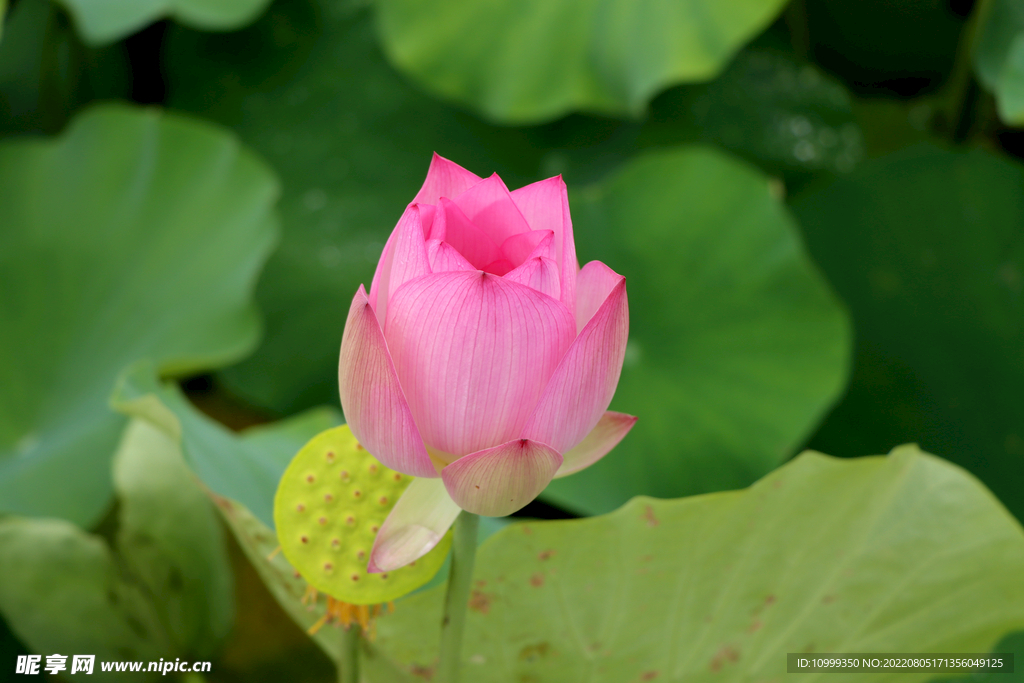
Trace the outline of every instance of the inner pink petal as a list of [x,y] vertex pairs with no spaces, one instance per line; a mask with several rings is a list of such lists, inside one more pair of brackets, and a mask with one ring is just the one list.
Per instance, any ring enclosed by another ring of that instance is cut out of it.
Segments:
[[556,258],[553,242],[554,231],[546,230],[534,230],[514,235],[506,240],[501,244],[501,249],[506,258],[516,267],[524,263],[528,258],[535,257]]
[[436,239],[432,239],[427,242],[428,258],[432,272],[448,272],[455,271],[478,270],[470,263],[453,247],[447,243]]
[[507,188],[495,173],[452,199],[472,222],[491,237],[495,244],[501,244],[510,237],[530,230],[530,225],[517,206]]
[[499,247],[486,233],[477,226],[450,200],[442,198],[430,234],[430,238],[444,241],[453,247],[470,263],[477,269],[484,270],[487,265],[503,258]]
[[407,283],[394,293],[389,305],[386,329],[387,343],[417,426],[429,447],[458,457],[516,439],[575,335],[574,318],[561,302],[521,284],[478,271],[433,273]]

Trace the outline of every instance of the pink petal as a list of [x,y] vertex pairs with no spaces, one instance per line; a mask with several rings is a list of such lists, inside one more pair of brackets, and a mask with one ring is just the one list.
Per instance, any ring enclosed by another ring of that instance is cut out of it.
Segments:
[[426,444],[437,450],[460,457],[516,438],[574,337],[574,319],[560,302],[520,284],[480,271],[436,273],[408,282],[391,297],[386,328],[388,345],[413,415]]
[[505,257],[515,266],[522,265],[528,258],[540,256],[555,259],[556,255],[553,242],[553,232],[549,230],[535,230],[530,232],[520,233],[509,238],[501,245],[501,250]]
[[481,270],[486,272],[500,276],[503,276],[513,270],[515,266],[507,260],[502,258],[485,265]]
[[564,455],[562,464],[555,476],[559,478],[572,474],[588,467],[602,458],[623,439],[637,421],[636,417],[622,413],[606,411],[595,426],[582,441]]
[[430,479],[416,478],[405,490],[386,519],[376,537],[371,553],[368,569],[370,573],[392,571],[420,558],[434,548],[441,540],[461,511],[460,507],[451,499],[442,481],[438,478]]
[[599,261],[592,261],[585,265],[578,275],[577,282],[575,314],[578,332],[584,328],[607,298],[616,285],[624,278]]
[[545,294],[557,300],[560,292],[557,264],[551,258],[536,257],[528,260],[518,267],[505,275],[505,279],[525,285]]
[[501,252],[497,244],[482,230],[471,222],[458,206],[449,200],[442,198],[430,234],[430,239],[436,239],[446,242],[454,248],[478,270],[482,270],[489,264],[502,258]]
[[433,156],[423,185],[413,200],[413,203],[436,204],[441,197],[452,198],[461,194],[474,185],[482,181],[482,178],[458,165],[440,156],[435,152]]
[[510,194],[533,230],[549,230],[554,231],[555,259],[559,266],[561,291],[560,300],[575,312],[576,278],[578,267],[566,187],[560,175],[519,188]]
[[578,444],[594,428],[610,403],[620,376],[628,333],[628,304],[624,277],[619,282],[573,343],[552,377],[539,403],[522,431],[523,437],[546,443],[561,453],[565,453]]
[[495,244],[499,245],[513,235],[529,231],[531,227],[518,208],[507,188],[498,176],[494,174],[453,199],[470,221],[491,237]]
[[442,469],[442,478],[450,496],[461,508],[476,514],[496,517],[510,515],[535,499],[551,480],[563,461],[562,456],[546,445],[525,439],[516,439],[495,447],[465,456]]
[[378,264],[371,286],[369,300],[381,324],[386,320],[387,301],[391,293],[407,280],[430,272],[424,237],[424,226],[429,226],[432,222],[435,210],[433,206],[410,204],[403,213],[388,240]]
[[436,239],[432,239],[427,242],[428,259],[430,263],[432,272],[443,272],[476,270],[456,249],[447,243]]
[[[390,254],[391,246],[395,238],[393,231],[382,250],[382,254],[378,261],[372,281],[368,298],[372,308],[376,313],[382,283],[389,281],[390,273],[391,256]],[[383,316],[378,315],[378,319],[382,325],[384,321]]]
[[437,473],[429,457],[402,389],[377,318],[371,308],[364,288],[361,284],[351,305],[342,340],[339,365],[339,385],[342,408],[351,431],[365,448],[386,466],[403,473],[423,477],[437,477]]

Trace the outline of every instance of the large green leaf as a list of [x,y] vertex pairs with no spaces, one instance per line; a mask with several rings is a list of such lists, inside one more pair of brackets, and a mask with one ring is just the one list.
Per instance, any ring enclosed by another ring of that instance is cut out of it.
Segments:
[[150,358],[163,373],[185,373],[220,366],[245,354],[257,342],[258,316],[249,298],[255,277],[274,240],[275,224],[271,211],[277,187],[267,168],[222,130],[181,117],[120,106],[104,106],[87,110],[56,140],[24,139],[0,144],[0,324],[5,332],[0,337],[0,511],[63,517],[84,525],[95,521],[111,498],[110,460],[125,420],[110,411],[106,401],[119,370],[138,358]]
[[37,653],[94,654],[101,660],[153,660],[177,656],[191,660],[209,657],[230,628],[233,617],[233,583],[222,530],[215,510],[184,465],[179,449],[170,437],[147,423],[136,419],[128,424],[113,462],[113,477],[120,504],[115,547],[63,520],[7,517],[0,524],[0,547],[5,561],[0,564],[0,610],[18,636]]
[[337,359],[343,325],[351,299],[360,283],[368,283],[383,245],[405,207],[420,187],[434,150],[484,175],[498,171],[511,188],[535,179],[540,154],[521,131],[498,130],[430,100],[403,82],[380,57],[367,13],[347,11],[333,0],[294,0],[276,3],[265,18],[246,31],[226,36],[210,36],[179,30],[168,38],[168,91],[172,106],[197,112],[233,127],[244,140],[262,153],[282,176],[284,191],[281,205],[283,240],[261,279],[256,295],[267,320],[267,334],[257,353],[223,375],[227,386],[255,404],[284,413],[319,404],[337,404]]
[[264,11],[271,0],[57,0],[67,8],[74,18],[80,33],[87,42],[94,45],[110,43],[125,37],[164,17],[169,17],[201,30],[214,31],[228,31],[237,29],[251,22]]
[[178,447],[169,436],[141,419],[129,422],[113,463],[113,480],[120,504],[117,549],[132,577],[150,596],[176,653],[201,658],[211,654],[232,626],[234,601],[232,576],[223,533],[215,510],[186,467]]
[[149,363],[140,362],[127,369],[120,379],[111,401],[115,409],[127,415],[143,419],[156,426],[181,445],[187,463],[207,488],[214,494],[240,503],[268,527],[273,528],[273,500],[280,478],[291,459],[312,436],[341,422],[339,411],[326,408],[316,409],[268,427],[250,428],[241,439],[219,423],[201,413],[189,403],[176,384],[160,382]]
[[1024,124],[1024,6],[1016,0],[987,0],[977,5],[987,9],[985,15],[978,18],[983,23],[979,26],[974,55],[975,71],[982,84],[996,96],[999,114],[1006,123],[1019,126]]
[[785,5],[785,0],[657,0],[641,3],[630,0],[501,0],[485,3],[474,0],[444,0],[427,4],[414,0],[376,0],[381,39],[391,61],[431,91],[472,108],[493,120],[511,124],[553,119],[577,109],[615,115],[639,115],[657,91],[676,83],[708,80],[716,75],[746,41],[765,28]]
[[[292,457],[315,435],[341,422],[337,410],[316,409],[277,423],[250,428],[236,435],[198,412],[173,384],[160,384],[149,365],[141,363],[128,369],[123,376],[112,400],[117,409],[146,424],[173,445],[200,478],[206,492],[216,505],[241,548],[270,592],[288,615],[305,631],[324,615],[324,601],[308,604],[305,598],[307,584],[279,551],[279,543],[273,528],[273,500],[278,481]],[[334,661],[340,657],[340,639],[332,628],[325,628],[314,635],[314,640]]]
[[764,168],[783,171],[850,171],[863,155],[862,135],[854,119],[849,92],[842,84],[813,65],[770,50],[753,48],[741,51],[719,77],[708,83],[675,88],[659,98],[639,136],[641,144],[700,141],[719,145],[756,162]]
[[[639,681],[782,680],[786,675],[786,652],[985,652],[1005,633],[1024,626],[1024,531],[984,487],[960,469],[908,445],[888,456],[847,461],[808,452],[745,490],[670,501],[637,498],[613,514],[589,519],[514,525],[488,540],[478,555],[463,651],[465,678],[474,682]],[[393,617],[381,622],[375,656],[367,661],[373,680],[423,680],[436,664],[437,630],[418,626],[439,620],[443,588],[401,601]],[[927,674],[845,674],[844,680],[870,681],[922,680]]]
[[795,199],[793,208],[803,224],[810,250],[851,309],[857,333],[857,348],[850,390],[811,443],[812,447],[842,455],[881,451],[912,438],[930,451],[960,463],[984,481],[1020,519],[1024,514],[1024,268],[1024,166],[984,151],[949,151],[925,145],[867,163],[850,175],[810,190]]
[[[163,628],[155,608],[142,586],[127,580],[114,554],[104,541],[63,520],[7,517],[0,521],[0,543],[4,560],[0,565],[0,609],[12,630],[31,651],[42,654],[93,654],[101,661],[154,661],[161,657],[174,657],[172,643]],[[113,680],[115,675],[104,676],[96,664],[94,674]]]
[[630,306],[630,339],[622,375],[612,408],[640,416],[638,423],[623,443],[593,467],[551,484],[546,497],[588,514],[612,510],[637,493],[668,497],[746,486],[776,466],[797,448],[844,387],[850,342],[846,315],[806,256],[794,224],[783,205],[771,195],[768,179],[749,167],[707,148],[685,148],[641,156],[608,180],[571,197],[575,229],[582,262],[598,258],[627,277]]

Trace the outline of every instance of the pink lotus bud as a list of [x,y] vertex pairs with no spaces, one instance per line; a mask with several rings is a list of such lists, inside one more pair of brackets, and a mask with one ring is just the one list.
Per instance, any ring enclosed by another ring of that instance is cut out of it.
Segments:
[[423,186],[402,216],[382,252],[368,295],[362,286],[354,297],[342,340],[339,371],[341,402],[349,427],[363,445],[387,467],[417,477],[380,530],[370,564],[385,572],[417,559],[439,541],[461,509],[488,516],[508,516],[534,499],[553,478],[577,472],[599,460],[625,436],[637,418],[607,410],[620,376],[628,333],[628,309],[625,278],[598,261],[578,267],[565,184],[558,176],[510,192],[496,174],[484,179],[435,154]]

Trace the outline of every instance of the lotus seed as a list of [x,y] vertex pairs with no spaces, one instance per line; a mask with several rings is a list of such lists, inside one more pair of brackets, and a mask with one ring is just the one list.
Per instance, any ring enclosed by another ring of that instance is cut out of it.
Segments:
[[368,468],[370,473],[373,474],[377,473],[378,469],[378,468],[377,464],[373,463],[371,463]]
[[327,518],[323,516],[321,516],[318,520],[319,524],[324,526],[327,522]]
[[357,560],[361,560],[365,559],[365,551],[361,550],[357,552]]
[[324,570],[328,572],[332,571],[333,568],[333,564],[328,562],[324,564]]
[[303,535],[300,538],[301,543],[305,544],[308,543],[308,536]]
[[331,502],[329,501],[333,500],[333,496],[330,492],[326,493],[325,492],[324,499],[326,502]]
[[333,462],[335,458],[335,455],[333,451],[328,451],[326,454],[326,460],[329,462]]
[[336,538],[333,538],[331,544],[332,548],[336,548],[340,547],[340,539]]
[[371,530],[373,533],[377,533],[379,529],[379,526],[375,525],[373,525],[371,526]]
[[300,503],[296,507],[297,511],[301,513],[302,512],[305,510],[305,505]]
[[359,498],[362,496],[362,492],[358,489],[353,492],[353,496],[358,499]]
[[312,473],[306,476],[306,481],[311,484],[315,482],[315,477]]
[[355,520],[356,521],[354,516],[351,515],[346,518],[346,524],[350,525],[350,526],[355,524]]
[[386,496],[382,496],[379,500],[379,504],[383,505],[387,505],[388,503],[388,499]]
[[358,574],[352,574],[351,576],[351,580],[354,582],[358,581],[360,577],[359,576]]

